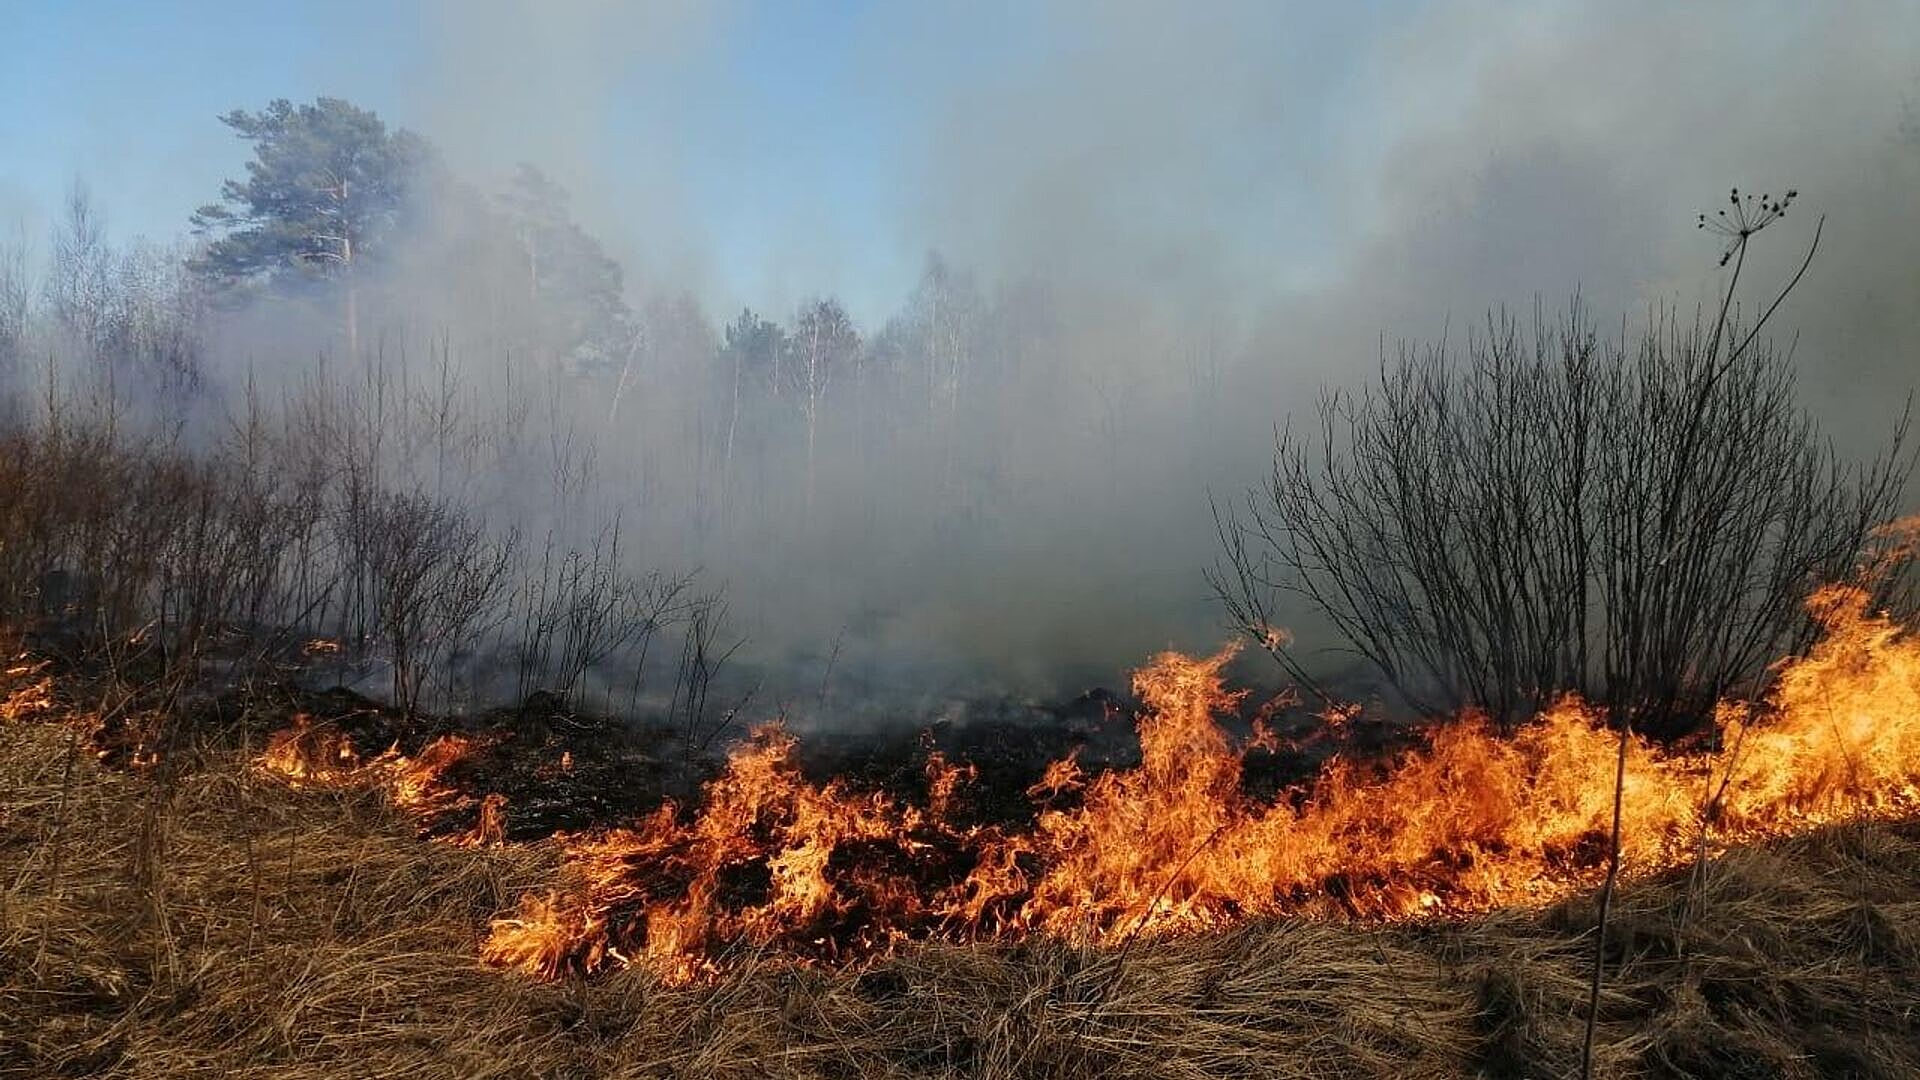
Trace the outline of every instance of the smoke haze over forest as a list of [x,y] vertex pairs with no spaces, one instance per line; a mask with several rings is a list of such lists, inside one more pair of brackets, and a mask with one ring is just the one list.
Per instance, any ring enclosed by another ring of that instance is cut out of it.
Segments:
[[[1562,311],[1577,290],[1605,326],[1643,321],[1648,304],[1711,304],[1724,280],[1716,241],[1692,226],[1729,188],[1800,191],[1795,215],[1757,244],[1743,301],[1764,301],[1795,269],[1821,213],[1826,225],[1814,268],[1778,318],[1800,366],[1801,396],[1844,451],[1867,452],[1894,422],[1920,359],[1920,4],[1402,4],[1361,11],[1248,2],[1183,9],[1142,3],[902,5],[487,3],[296,5],[285,16],[214,4],[107,20],[85,3],[8,17],[0,69],[0,241],[19,231],[33,275],[50,263],[70,182],[84,180],[113,246],[193,244],[188,217],[243,173],[248,148],[217,115],[335,96],[430,141],[439,156],[424,206],[366,282],[360,352],[388,350],[427,383],[444,357],[479,411],[518,403],[535,437],[519,470],[493,466],[461,481],[490,514],[537,528],[567,513],[544,495],[557,437],[572,432],[597,447],[583,536],[617,516],[631,557],[724,586],[743,661],[781,674],[768,693],[798,700],[834,671],[835,696],[941,694],[963,680],[1020,693],[1055,693],[1105,681],[1159,647],[1206,649],[1227,633],[1200,571],[1216,557],[1210,495],[1232,497],[1267,469],[1275,424],[1309,414],[1323,387],[1361,384],[1396,340],[1459,340],[1496,305]],[[331,302],[264,293],[242,305],[210,304],[197,400],[237,401],[249,381],[278,394],[351,351]],[[621,333],[596,339],[593,284],[523,302],[507,276],[527,253],[491,225],[522,161],[567,191],[570,220],[620,267]],[[744,308],[815,351],[791,343],[780,368],[747,345]],[[848,325],[820,332],[830,298]]]

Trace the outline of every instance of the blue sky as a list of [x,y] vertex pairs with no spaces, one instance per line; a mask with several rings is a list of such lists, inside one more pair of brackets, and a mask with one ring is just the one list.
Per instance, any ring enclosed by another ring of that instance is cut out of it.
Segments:
[[[1130,296],[1151,290],[1179,301],[1382,278],[1410,266],[1451,267],[1444,281],[1405,286],[1413,302],[1478,305],[1536,287],[1553,294],[1634,274],[1659,283],[1695,275],[1691,237],[1673,228],[1730,180],[1792,176],[1809,194],[1899,190],[1884,161],[1904,101],[1920,95],[1920,3],[1866,0],[1814,9],[1797,4],[1438,0],[1329,5],[1252,0],[1181,4],[1128,0],[978,0],[968,3],[795,0],[571,0],[292,0],[285,2],[10,0],[0,51],[0,230],[18,221],[39,244],[71,178],[86,178],[114,236],[174,237],[246,155],[215,117],[282,97],[342,96],[433,138],[466,177],[489,187],[524,158],[573,189],[579,214],[646,287],[692,290],[717,316],[744,302],[778,313],[810,293],[836,292],[869,327],[900,303],[931,248],[998,280],[1035,274]],[[1566,206],[1585,216],[1570,247]]]
[[[40,238],[72,177],[85,178],[114,235],[166,239],[184,232],[188,214],[240,170],[246,149],[215,120],[224,110],[325,94],[345,97],[435,139],[482,184],[525,156],[574,187],[581,212],[628,261],[662,279],[678,276],[719,303],[759,300],[777,307],[806,291],[837,290],[870,319],[900,299],[929,248],[997,245],[982,230],[1025,228],[991,219],[1049,182],[1071,188],[1076,162],[1111,160],[1113,211],[1137,222],[1177,215],[1170,228],[1286,229],[1297,242],[1332,219],[1308,170],[1289,166],[1284,147],[1328,148],[1368,43],[1387,25],[1392,8],[1309,10],[1240,5],[1181,19],[1159,48],[1162,14],[1123,5],[772,3],[632,5],[426,2],[128,3],[15,1],[0,53],[0,217]],[[1175,123],[1199,132],[1217,120],[1222,130],[1201,161],[1155,160],[1151,146]],[[1130,126],[1126,96],[1142,66],[1154,91],[1175,97],[1191,82],[1195,100]],[[981,155],[1006,155],[1007,164],[977,165]]]
[[[400,58],[421,48],[418,21],[387,19],[371,47],[341,50],[341,26],[372,16],[387,5],[355,2],[322,4],[104,3],[13,3],[8,34],[0,42],[0,101],[0,145],[6,154],[0,177],[0,212],[46,214],[76,174],[89,184],[117,234],[141,233],[160,239],[181,231],[193,207],[216,196],[220,179],[238,172],[245,150],[215,119],[234,107],[255,107],[276,96],[309,97],[337,85],[370,102],[397,99],[402,89],[392,75]],[[332,61],[343,54],[350,59],[343,68]]]

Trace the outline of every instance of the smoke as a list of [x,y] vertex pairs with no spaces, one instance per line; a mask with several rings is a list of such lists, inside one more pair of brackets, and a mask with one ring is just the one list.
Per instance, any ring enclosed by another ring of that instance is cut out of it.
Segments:
[[1364,185],[1375,191],[1373,220],[1340,286],[1315,300],[1335,323],[1431,336],[1449,315],[1456,326],[1491,302],[1524,303],[1537,292],[1554,302],[1578,285],[1599,310],[1633,314],[1651,300],[1708,301],[1724,285],[1712,236],[1691,229],[1693,214],[1723,205],[1727,190],[1801,190],[1804,213],[1759,245],[1741,300],[1762,303],[1789,275],[1811,239],[1815,216],[1828,217],[1815,268],[1782,314],[1782,329],[1799,329],[1804,391],[1838,432],[1870,436],[1890,418],[1885,395],[1910,389],[1920,320],[1891,310],[1890,296],[1912,295],[1920,205],[1911,195],[1920,172],[1920,148],[1910,123],[1920,72],[1913,60],[1920,33],[1913,4],[1862,4],[1824,12],[1784,6],[1553,5],[1518,14],[1481,8],[1435,8],[1390,40],[1379,54],[1380,91],[1405,127],[1383,150]]
[[[574,215],[621,261],[640,333],[609,390],[506,358],[497,283],[468,279],[445,236],[429,234],[382,301],[417,341],[441,335],[484,401],[517,393],[544,430],[589,434],[597,445],[599,521],[619,512],[639,557],[725,583],[747,663],[781,700],[888,701],[967,688],[1043,694],[1111,680],[1155,648],[1204,649],[1224,633],[1199,572],[1216,554],[1209,495],[1230,497],[1265,470],[1275,423],[1310,411],[1322,385],[1364,382],[1386,340],[1458,335],[1494,305],[1561,307],[1576,290],[1602,315],[1638,318],[1650,302],[1706,303],[1721,286],[1715,242],[1692,225],[1732,187],[1801,190],[1792,218],[1762,239],[1742,297],[1755,303],[1786,278],[1826,213],[1818,261],[1779,324],[1797,331],[1804,395],[1847,451],[1868,451],[1913,384],[1920,334],[1919,4],[1429,4],[1382,12],[1230,1],[1190,13],[1145,3],[885,5],[832,13],[730,4],[486,3],[431,5],[420,37],[431,51],[396,102],[360,101],[432,138],[478,194],[497,192],[515,161],[533,161],[572,191]],[[741,405],[719,335],[743,305],[783,324],[811,297],[841,296],[885,377],[839,370],[823,390]],[[255,324],[225,344],[250,365],[301,365],[330,345]],[[487,486],[488,503],[516,520],[532,514],[533,465]]]
[[545,5],[521,0],[433,0],[422,15],[427,48],[418,96],[402,103],[418,128],[446,150],[456,173],[479,178],[502,178],[521,161],[535,163],[570,189],[582,218],[639,280],[704,292],[702,265],[711,239],[689,224],[684,204],[694,179],[683,170],[685,117],[698,108],[698,91],[731,14],[726,6],[685,0],[640,5],[604,0]]

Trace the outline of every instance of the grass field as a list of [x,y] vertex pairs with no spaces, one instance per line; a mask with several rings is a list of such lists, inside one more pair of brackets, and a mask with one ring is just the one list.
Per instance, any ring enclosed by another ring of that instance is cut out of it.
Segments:
[[[550,879],[557,856],[548,844],[466,849],[417,839],[413,822],[372,792],[296,792],[255,774],[235,751],[178,757],[167,771],[102,769],[62,724],[0,725],[0,1075],[153,1077],[1100,1076],[1132,1077],[1565,1076],[1578,1066],[1592,947],[1592,901],[1449,924],[1379,928],[1303,922],[1252,923],[1227,932],[1095,950],[1040,940],[914,946],[853,971],[802,970],[742,954],[721,982],[675,989],[637,970],[571,983],[544,983],[482,967],[475,955],[489,919]],[[1617,1076],[1918,1076],[1920,1065],[1920,826],[1844,826],[1720,856],[1699,872],[1634,884],[1616,905],[1597,1055],[1600,1073]]]

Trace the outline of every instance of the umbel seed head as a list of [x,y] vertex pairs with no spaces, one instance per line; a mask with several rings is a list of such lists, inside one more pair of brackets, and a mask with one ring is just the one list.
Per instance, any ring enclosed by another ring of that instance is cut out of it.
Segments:
[[1797,189],[1788,189],[1785,195],[1776,200],[1769,191],[1757,197],[1750,195],[1742,197],[1737,187],[1731,187],[1729,197],[1732,212],[1721,208],[1711,219],[1701,212],[1697,220],[1697,228],[1710,228],[1728,240],[1720,262],[1724,267],[1752,235],[1786,214],[1791,202],[1798,194]]

